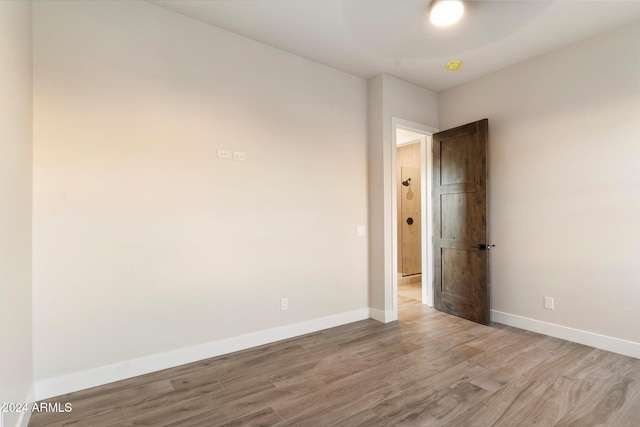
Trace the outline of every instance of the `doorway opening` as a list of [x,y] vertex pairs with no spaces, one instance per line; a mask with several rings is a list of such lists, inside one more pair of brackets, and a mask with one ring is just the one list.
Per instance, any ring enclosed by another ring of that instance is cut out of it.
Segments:
[[422,301],[422,241],[421,230],[423,225],[421,213],[422,189],[421,168],[422,164],[421,147],[426,139],[426,135],[401,128],[397,128],[396,133],[396,180],[397,202],[397,235],[398,295],[407,298]]
[[432,134],[438,130],[420,124],[396,118],[392,118],[392,127],[393,144],[391,160],[393,182],[392,189],[392,198],[393,234],[392,238],[393,282],[393,310],[397,319],[398,309],[398,299],[403,298],[416,299],[433,308],[434,301],[433,286],[432,213],[431,189],[432,185]]

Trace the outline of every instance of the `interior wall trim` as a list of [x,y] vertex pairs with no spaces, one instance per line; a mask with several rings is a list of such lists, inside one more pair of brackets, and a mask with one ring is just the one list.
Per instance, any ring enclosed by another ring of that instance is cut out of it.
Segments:
[[398,320],[397,313],[392,310],[383,311],[378,309],[370,308],[370,318],[377,321],[384,323],[388,323],[393,321]]
[[[28,427],[31,415],[31,410],[33,407],[35,399],[35,390],[33,384],[32,384],[29,389],[26,397],[24,401],[29,409],[28,411],[22,411],[18,413],[10,413],[0,412],[0,427]],[[14,424],[11,425],[7,424],[10,422]]]
[[[32,408],[35,402],[35,387],[33,383],[29,390],[26,400],[27,406],[30,408]],[[23,412],[19,420],[17,425],[20,427],[28,427],[31,415],[31,412]]]
[[278,341],[370,318],[370,308],[363,308],[355,310],[278,327],[183,348],[95,368],[37,381],[35,385],[35,400],[37,401],[141,375],[173,367]]
[[625,340],[565,326],[542,321],[495,310],[490,310],[491,321],[542,334],[578,343],[624,355],[640,359],[640,343]]

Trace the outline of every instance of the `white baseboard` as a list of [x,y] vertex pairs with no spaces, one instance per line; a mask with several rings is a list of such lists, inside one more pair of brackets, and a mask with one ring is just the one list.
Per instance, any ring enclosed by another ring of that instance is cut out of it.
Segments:
[[[6,413],[0,412],[0,427],[28,427],[29,422],[31,414],[31,410],[27,411],[23,411],[18,413]],[[32,385],[29,390],[24,402],[26,403],[29,409],[32,409],[35,399],[34,387]],[[10,421],[12,425],[9,424]]]
[[[28,427],[31,415],[30,411],[26,412],[23,412],[20,417],[18,421],[17,427]],[[26,400],[26,402],[29,408],[32,408],[35,401],[35,392],[34,385],[32,385],[29,390]]]
[[397,320],[397,314],[390,310],[389,311],[385,311],[377,309],[371,308],[370,311],[370,318],[378,321],[384,323],[388,323]]
[[144,357],[52,378],[36,381],[35,396],[37,401],[68,393],[109,383],[213,357],[310,333],[329,328],[370,318],[370,312],[368,308],[361,309],[301,322],[202,344]]
[[564,326],[524,317],[495,310],[491,310],[491,321],[562,339],[617,353],[628,356],[640,359],[640,343],[625,340]]

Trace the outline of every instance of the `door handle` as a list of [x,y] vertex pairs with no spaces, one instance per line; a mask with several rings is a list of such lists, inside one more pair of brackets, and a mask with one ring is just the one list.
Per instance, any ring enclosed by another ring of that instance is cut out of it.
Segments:
[[406,221],[408,225],[412,225],[414,221],[412,217],[408,217]]
[[495,247],[495,245],[481,244],[479,244],[476,246],[473,247],[476,248],[480,250],[489,250],[493,247]]

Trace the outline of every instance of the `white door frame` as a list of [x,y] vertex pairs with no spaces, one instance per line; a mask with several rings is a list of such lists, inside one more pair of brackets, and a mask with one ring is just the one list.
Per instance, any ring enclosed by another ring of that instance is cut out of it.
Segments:
[[392,224],[392,235],[390,241],[391,251],[385,250],[387,254],[391,253],[392,259],[392,287],[391,292],[392,300],[391,319],[398,319],[398,247],[397,240],[398,236],[397,199],[397,149],[396,132],[398,128],[420,133],[426,135],[425,141],[421,143],[421,218],[422,272],[422,303],[432,307],[434,303],[433,284],[433,237],[432,192],[432,135],[439,130],[422,124],[401,119],[396,117],[392,117],[392,132],[391,175],[393,182],[391,189],[390,201]]

